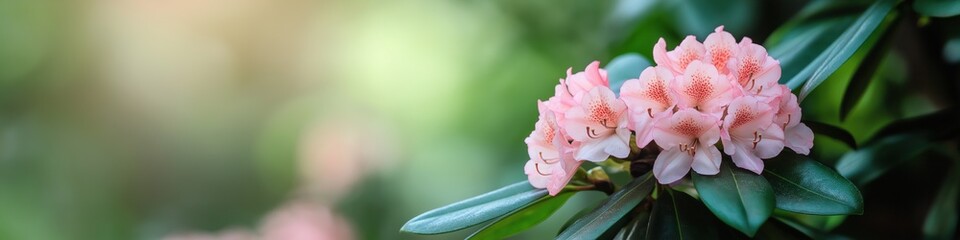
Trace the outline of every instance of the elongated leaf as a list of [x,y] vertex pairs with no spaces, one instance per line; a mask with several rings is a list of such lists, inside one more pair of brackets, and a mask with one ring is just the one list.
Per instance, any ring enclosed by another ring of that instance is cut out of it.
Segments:
[[796,75],[791,78],[787,83],[801,82],[805,82],[800,92],[800,100],[804,98],[824,80],[828,77],[850,58],[867,39],[880,24],[896,3],[896,0],[879,0],[873,4],[834,42],[811,63]]
[[927,139],[917,134],[904,134],[890,136],[883,138],[864,146],[857,150],[849,152],[842,156],[837,163],[836,168],[837,172],[858,186],[863,186],[881,175],[891,168],[915,157],[926,150],[930,145]]
[[954,239],[954,235],[958,221],[958,202],[960,202],[960,160],[955,157],[951,167],[946,176],[926,217],[923,227],[923,232],[926,239]]
[[906,134],[915,134],[923,136],[928,139],[938,140],[939,139],[950,139],[960,134],[960,124],[955,124],[960,121],[960,112],[955,108],[948,108],[932,113],[920,116],[898,120],[889,124],[880,130],[872,137],[874,141],[885,138],[890,136]]
[[468,237],[468,239],[502,239],[523,231],[535,226],[548,218],[567,202],[568,199],[573,196],[575,192],[566,192],[554,197],[550,196],[546,196],[520,209],[516,210],[493,221]]
[[640,177],[634,179],[620,190],[611,195],[603,204],[596,208],[591,212],[573,223],[556,238],[558,239],[595,239],[602,235],[605,231],[615,224],[652,192],[655,180],[650,172]]
[[614,238],[620,240],[641,240],[646,239],[646,231],[650,216],[650,211],[648,210],[638,212],[634,219],[629,222],[624,228],[622,228]]
[[937,17],[950,17],[960,15],[960,1],[952,0],[917,0],[913,2],[913,6],[916,11],[925,15]]
[[760,227],[772,213],[775,205],[775,196],[770,184],[761,176],[734,166],[732,162],[726,161],[721,164],[719,174],[708,176],[693,173],[693,180],[702,200],[710,211],[725,223],[749,236],[753,236]]
[[853,183],[843,177],[838,173],[814,160],[785,150],[780,156],[768,161],[763,173],[773,189],[776,199],[776,208],[799,213],[819,215],[862,214],[863,210],[863,200],[860,192]]
[[650,216],[645,239],[714,239],[718,238],[718,231],[716,227],[717,222],[704,207],[703,204],[682,192],[676,192],[667,188],[663,188],[663,191],[659,192],[657,201],[655,202]]
[[560,228],[557,233],[558,236],[562,233],[571,225],[576,221],[578,220],[587,214],[589,214],[593,209],[597,208],[603,204],[602,202],[597,202],[597,204],[593,204],[593,206],[588,208],[584,208],[580,210],[572,216],[566,220],[562,226]]
[[628,53],[619,56],[610,61],[605,67],[610,85],[610,88],[619,95],[620,89],[625,81],[629,79],[636,79],[644,69],[651,65],[650,61],[641,55],[634,53]]
[[860,100],[868,87],[870,82],[878,71],[878,68],[888,52],[890,45],[896,31],[896,20],[887,23],[895,26],[891,27],[887,27],[872,48],[863,59],[847,86],[841,102],[840,115],[841,121],[845,120],[847,116],[853,108]]
[[791,82],[790,76],[795,76],[811,63],[818,55],[826,50],[843,32],[856,19],[852,16],[848,17],[840,17],[831,19],[816,21],[791,28],[789,32],[782,33],[784,40],[773,44],[769,44],[769,54],[781,63],[782,78],[780,79],[780,83],[785,84],[791,89],[796,89],[804,82],[797,80]]
[[814,121],[804,121],[805,125],[807,125],[814,133],[821,134],[840,141],[846,144],[850,147],[856,149],[857,145],[856,141],[852,134],[842,128],[828,124]]
[[400,231],[421,234],[436,234],[454,231],[469,227],[495,218],[533,202],[547,194],[546,189],[535,189],[528,182],[523,181],[491,192],[429,211],[413,218],[402,227]]

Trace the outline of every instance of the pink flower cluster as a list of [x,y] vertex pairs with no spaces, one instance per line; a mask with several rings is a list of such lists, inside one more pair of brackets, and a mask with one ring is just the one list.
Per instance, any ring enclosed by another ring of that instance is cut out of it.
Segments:
[[573,176],[583,161],[601,162],[611,157],[624,159],[631,153],[630,138],[634,133],[637,146],[642,148],[653,142],[662,150],[653,164],[653,173],[660,183],[671,183],[681,179],[692,169],[701,175],[718,174],[722,156],[716,144],[721,143],[725,154],[730,156],[736,166],[760,174],[764,166],[763,159],[775,158],[785,146],[801,154],[808,154],[813,144],[813,132],[800,121],[801,113],[796,96],[784,85],[777,84],[781,74],[779,62],[768,55],[765,49],[745,36],[739,43],[721,25],[701,43],[693,36],[688,36],[673,51],[667,51],[665,41],[661,38],[653,49],[654,60],[657,65],[645,68],[637,79],[627,80],[622,86],[619,98],[609,87],[606,71],[599,68],[599,62],[590,63],[583,72],[573,73],[568,68],[567,77],[556,86],[555,95],[545,102],[538,102],[540,115],[534,131],[526,140],[530,158],[525,167],[530,183],[537,188],[547,188],[552,196],[557,194]]

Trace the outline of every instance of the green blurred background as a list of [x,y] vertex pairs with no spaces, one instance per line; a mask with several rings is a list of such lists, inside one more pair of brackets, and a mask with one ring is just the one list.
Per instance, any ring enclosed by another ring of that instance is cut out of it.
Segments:
[[[182,233],[215,234],[229,230],[260,231],[266,216],[292,201],[308,202],[333,213],[328,217],[344,222],[355,237],[363,239],[460,239],[471,231],[435,236],[399,234],[400,225],[419,213],[525,179],[522,169],[526,156],[524,140],[537,117],[536,100],[548,98],[568,67],[578,70],[594,59],[605,62],[622,53],[636,52],[648,57],[657,38],[663,36],[672,47],[685,34],[704,36],[720,24],[737,37],[750,36],[759,43],[807,4],[803,1],[744,0],[721,4],[708,0],[649,1],[641,0],[604,1],[424,0],[387,1],[285,0],[0,0],[0,239],[158,239]],[[600,192],[578,194],[557,215],[518,238],[552,237],[567,218],[605,196]],[[860,138],[877,129],[868,127],[854,134]],[[824,100],[815,104],[834,106],[838,100]],[[839,146],[834,156],[846,150]]]

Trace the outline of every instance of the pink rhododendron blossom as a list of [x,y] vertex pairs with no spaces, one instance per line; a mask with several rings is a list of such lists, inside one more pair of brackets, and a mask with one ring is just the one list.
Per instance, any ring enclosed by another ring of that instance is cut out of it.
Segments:
[[730,61],[735,59],[739,56],[741,49],[737,44],[735,38],[730,33],[723,31],[723,26],[720,26],[715,29],[715,32],[708,35],[703,44],[706,51],[706,62],[711,63],[721,73],[727,73],[727,67]]
[[687,108],[694,108],[702,112],[715,114],[719,116],[722,111],[721,107],[729,104],[733,97],[733,93],[730,82],[725,75],[720,74],[714,66],[704,63],[699,60],[694,60],[688,66],[684,72],[684,74],[677,77],[674,86],[678,96],[680,106]]
[[727,109],[727,114],[724,118],[722,136],[724,152],[732,157],[733,163],[739,167],[761,174],[764,164],[762,159],[768,159],[776,156],[784,149],[783,136],[783,130],[773,122],[776,109],[754,97],[748,96],[741,96],[730,103]]
[[630,128],[636,132],[636,144],[641,147],[645,146],[652,141],[652,136],[650,133],[657,119],[663,118],[669,112],[665,111],[676,105],[676,98],[674,93],[669,87],[674,80],[674,74],[668,69],[664,67],[647,67],[640,75],[638,79],[631,79],[626,81],[621,88],[621,98],[628,107],[630,114]]
[[666,51],[666,43],[662,37],[655,46],[653,52],[654,61],[659,66],[665,66],[677,73],[683,73],[690,63],[696,60],[702,61],[706,54],[706,50],[703,44],[697,41],[695,36],[690,35],[686,37],[675,49],[669,52]]
[[777,86],[781,75],[781,69],[778,61],[769,56],[765,48],[757,44],[752,43],[752,39],[744,37],[739,44],[741,52],[739,58],[734,58],[730,63],[731,73],[736,84],[740,86],[744,94],[751,94],[769,97],[779,96],[780,92]]
[[630,134],[636,134],[636,148],[653,147],[662,148],[653,165],[653,173],[660,183],[672,183],[683,178],[692,170],[699,174],[713,175],[718,173],[723,153],[729,155],[736,166],[760,174],[765,166],[764,161],[780,154],[785,147],[801,154],[809,154],[814,136],[810,128],[800,122],[801,112],[796,96],[784,85],[778,83],[781,77],[780,62],[768,55],[764,47],[745,37],[739,42],[720,25],[700,43],[695,36],[688,36],[671,51],[667,51],[665,40],[661,38],[654,46],[653,57],[657,66],[646,67],[637,78],[624,81],[619,97],[609,88],[606,73],[597,62],[592,62],[583,72],[573,73],[568,69],[566,78],[557,85],[555,95],[540,105],[540,119],[527,141],[530,159],[524,167],[530,182],[535,187],[548,189],[552,195],[560,192],[576,173],[582,161],[603,161],[611,157],[625,158],[631,155]]
[[[540,113],[539,119],[535,126],[535,130],[531,134],[525,141],[528,146],[528,153],[530,160],[526,163],[524,172],[528,175],[529,182],[536,188],[547,188],[555,178],[554,175],[562,175],[564,169],[561,165],[561,151],[570,151],[571,145],[562,134],[552,111],[549,110],[544,103],[538,102]],[[559,184],[566,185],[565,181]]]
[[566,112],[567,120],[563,127],[573,140],[581,143],[575,154],[576,160],[587,160],[597,162],[605,160],[611,156],[625,158],[630,152],[629,142],[630,132],[627,127],[628,119],[627,106],[607,87],[595,87],[582,98],[580,104],[573,107]]
[[785,139],[785,146],[791,149],[797,153],[807,155],[812,147],[814,136],[812,130],[800,121],[801,116],[802,116],[798,101],[797,96],[790,92],[785,86],[781,85],[782,95],[780,98],[779,112],[777,113],[775,123],[783,128]]
[[587,66],[583,72],[572,73],[572,68],[567,68],[567,78],[561,79],[559,84],[555,88],[555,96],[551,97],[546,103],[549,108],[554,112],[559,123],[564,123],[566,118],[565,113],[572,107],[579,104],[583,95],[584,95],[592,89],[599,86],[609,87],[606,71],[599,68],[600,62],[594,61]]
[[657,158],[653,167],[653,173],[660,183],[671,183],[680,179],[688,173],[691,168],[698,173],[708,175],[718,174],[721,161],[720,153],[715,145],[720,138],[719,119],[709,114],[705,114],[692,109],[683,109],[673,114],[669,117],[657,123],[653,132],[654,141],[664,150]]

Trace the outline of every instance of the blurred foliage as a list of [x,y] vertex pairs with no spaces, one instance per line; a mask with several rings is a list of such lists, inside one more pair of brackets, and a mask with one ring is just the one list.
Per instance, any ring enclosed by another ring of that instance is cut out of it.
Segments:
[[[623,53],[636,53],[651,59],[651,46],[662,36],[671,46],[688,34],[703,36],[722,24],[737,37],[748,36],[767,45],[782,62],[810,62],[873,1],[705,1],[699,0],[665,1],[619,0],[603,1],[462,1],[423,0],[401,1],[161,1],[100,1],[0,0],[0,191],[0,239],[155,239],[185,231],[216,232],[231,228],[257,229],[268,213],[292,199],[307,199],[331,207],[350,223],[357,236],[364,239],[444,239],[465,237],[471,230],[438,237],[396,233],[405,221],[418,213],[525,179],[521,171],[526,155],[524,141],[536,119],[536,100],[548,98],[567,68],[581,69],[593,59],[605,63]],[[953,1],[916,1],[899,3],[897,17],[888,16],[880,27],[894,31],[887,52],[870,52],[883,36],[875,33],[802,102],[805,119],[845,128],[861,147],[855,150],[835,139],[818,136],[812,158],[839,169],[843,157],[871,154],[889,140],[878,135],[890,124],[958,107],[960,100],[960,19],[947,10],[927,14],[928,5]],[[885,166],[886,172],[860,184],[866,206],[863,215],[840,218],[784,213],[760,228],[758,236],[773,232],[797,233],[790,226],[807,229],[806,236],[817,233],[858,238],[956,238],[956,184],[955,155],[918,150]],[[316,124],[356,129],[355,135],[384,141],[347,150],[320,169],[304,169],[305,149],[320,148],[305,141]],[[585,191],[570,198],[566,205],[541,224],[516,236],[521,239],[553,236],[578,210],[595,206],[605,194]],[[841,119],[842,98],[863,64],[878,64],[863,88],[862,96]],[[306,174],[354,172],[361,176],[338,193],[329,182],[309,183]],[[931,143],[930,150],[956,152],[956,134],[911,143]],[[900,134],[948,129],[944,124],[908,124],[916,127],[889,132]],[[784,65],[783,76],[791,76],[806,65]],[[932,122],[956,124],[950,116]]]

